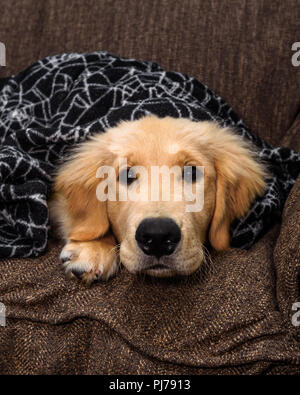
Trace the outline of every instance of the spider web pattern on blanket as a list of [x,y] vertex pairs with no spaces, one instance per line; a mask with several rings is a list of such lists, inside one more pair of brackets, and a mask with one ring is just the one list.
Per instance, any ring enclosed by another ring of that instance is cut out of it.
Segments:
[[115,125],[122,120],[134,120],[151,113],[160,116],[186,117],[194,121],[213,120],[224,126],[234,127],[237,133],[255,144],[262,160],[267,162],[273,175],[268,181],[268,187],[264,197],[256,200],[245,217],[234,222],[231,227],[231,246],[249,248],[270,223],[275,212],[282,209],[285,199],[299,172],[300,155],[287,148],[272,147],[250,131],[243,122],[221,98],[195,79],[177,72],[167,72],[155,63],[120,58],[103,51],[88,54],[66,54],[49,57],[38,62],[16,76],[0,81],[0,252],[0,257],[33,257],[42,254],[46,249],[49,231],[49,219],[47,201],[50,192],[53,172],[66,155],[68,149],[78,143],[85,141],[90,135]]

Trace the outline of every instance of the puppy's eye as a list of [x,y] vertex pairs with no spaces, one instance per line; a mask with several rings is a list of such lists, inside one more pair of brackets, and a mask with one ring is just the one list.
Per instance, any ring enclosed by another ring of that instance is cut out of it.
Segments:
[[123,170],[122,170],[119,175],[119,181],[120,183],[125,185],[129,185],[134,181],[136,180],[137,176],[133,168],[128,168]]
[[184,181],[188,183],[193,183],[197,181],[202,175],[202,172],[195,166],[184,166],[184,170],[183,175]]

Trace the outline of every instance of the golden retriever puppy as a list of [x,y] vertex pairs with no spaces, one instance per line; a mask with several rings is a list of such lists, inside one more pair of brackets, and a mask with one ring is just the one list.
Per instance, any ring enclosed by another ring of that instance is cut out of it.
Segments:
[[[207,239],[216,250],[226,250],[229,246],[230,240],[229,229],[232,221],[246,213],[255,197],[264,194],[266,171],[259,162],[250,145],[228,128],[222,128],[214,122],[194,122],[188,119],[162,118],[151,115],[135,121],[125,121],[103,133],[98,134],[79,146],[68,161],[60,168],[56,177],[54,194],[50,206],[51,215],[58,222],[66,243],[60,255],[66,271],[71,277],[75,275],[88,283],[98,279],[107,279],[117,271],[120,262],[132,273],[144,272],[151,275],[164,277],[176,274],[187,275],[196,271],[204,260],[203,245]],[[175,169],[170,178],[170,193],[167,200],[162,198],[162,191],[167,181],[160,176],[155,179],[149,175],[153,169]],[[197,193],[203,194],[204,198],[198,210],[188,209],[197,200]],[[111,198],[104,198],[110,187],[114,193]],[[125,192],[135,191],[134,198],[129,199]],[[113,170],[111,174],[104,174],[103,169]],[[185,187],[189,188],[189,194],[182,192]],[[176,187],[182,186],[180,193]],[[156,196],[153,200],[153,190]]]

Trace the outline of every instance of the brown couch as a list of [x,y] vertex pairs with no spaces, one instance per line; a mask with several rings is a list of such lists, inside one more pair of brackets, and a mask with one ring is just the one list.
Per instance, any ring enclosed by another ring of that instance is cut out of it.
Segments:
[[[233,249],[225,253],[213,254],[210,266],[201,272],[182,281],[176,280],[161,281],[136,278],[123,270],[111,281],[87,288],[79,283],[66,281],[58,260],[60,244],[51,240],[47,254],[37,259],[0,259],[0,301],[7,306],[6,327],[0,327],[0,373],[43,374],[86,374],[91,373],[162,374],[291,373],[300,373],[300,327],[292,324],[293,304],[300,301],[299,279],[300,271],[300,178],[287,199],[281,223],[277,224],[248,251]],[[6,44],[8,65],[0,69],[0,78],[19,72],[40,58],[57,53],[106,50],[121,56],[156,61],[169,70],[176,70],[196,77],[222,96],[257,134],[270,143],[300,149],[300,68],[292,65],[292,44],[299,40],[298,0],[176,0],[18,0],[13,2],[0,0],[0,41]]]

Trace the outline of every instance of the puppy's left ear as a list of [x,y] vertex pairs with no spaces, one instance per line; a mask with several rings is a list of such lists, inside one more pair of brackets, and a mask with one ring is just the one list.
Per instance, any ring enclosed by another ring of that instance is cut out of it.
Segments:
[[216,184],[216,194],[215,207],[209,233],[209,239],[212,246],[217,250],[224,250],[230,247],[230,224],[235,219],[245,215],[256,196],[262,196],[265,189],[265,180],[267,173],[263,166],[259,161],[250,144],[245,143],[242,138],[233,133],[230,129],[223,129],[215,126],[216,148],[214,151],[214,159],[217,177]]

